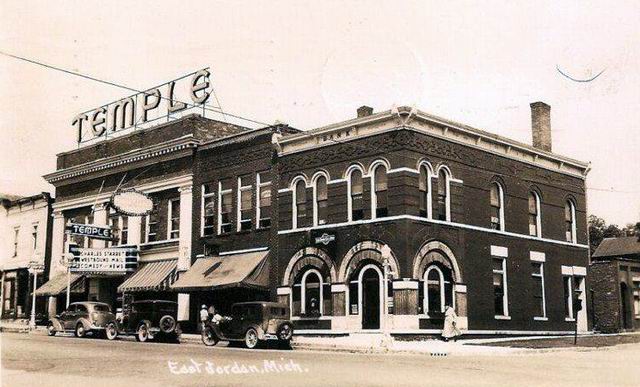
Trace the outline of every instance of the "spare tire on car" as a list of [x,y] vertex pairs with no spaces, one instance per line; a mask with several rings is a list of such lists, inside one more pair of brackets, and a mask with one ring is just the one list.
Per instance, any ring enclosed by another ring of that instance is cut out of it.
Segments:
[[159,327],[162,332],[168,334],[174,332],[175,329],[177,324],[175,319],[173,316],[169,315],[165,315],[160,319],[159,323]]

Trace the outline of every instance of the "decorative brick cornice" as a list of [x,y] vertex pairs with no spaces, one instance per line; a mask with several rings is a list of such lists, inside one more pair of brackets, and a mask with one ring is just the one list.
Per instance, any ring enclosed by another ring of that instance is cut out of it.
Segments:
[[194,139],[192,135],[188,135],[183,137],[160,144],[143,149],[139,149],[119,155],[114,156],[98,160],[61,170],[45,175],[44,178],[47,182],[52,183],[58,182],[67,179],[96,172],[152,158],[157,157],[187,149],[193,149],[198,146],[199,141]]

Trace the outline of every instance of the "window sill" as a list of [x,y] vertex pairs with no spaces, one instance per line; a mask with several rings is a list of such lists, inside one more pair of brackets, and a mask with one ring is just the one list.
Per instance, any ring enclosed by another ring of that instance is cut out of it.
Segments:
[[536,321],[547,321],[549,320],[548,317],[534,317],[533,320]]
[[494,319],[499,320],[511,320],[511,316],[496,315],[495,314]]
[[565,322],[574,322],[576,321],[575,318],[571,318],[565,317]]

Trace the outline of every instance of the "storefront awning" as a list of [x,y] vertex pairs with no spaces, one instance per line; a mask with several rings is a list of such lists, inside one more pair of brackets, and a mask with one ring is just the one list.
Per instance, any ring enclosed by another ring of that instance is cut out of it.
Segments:
[[127,292],[146,291],[155,291],[168,290],[171,284],[176,277],[177,259],[164,260],[141,263],[140,268],[120,285],[117,289],[119,293]]
[[[60,273],[52,278],[47,282],[36,290],[36,296],[56,296],[60,294],[66,293],[68,281],[68,273]],[[83,274],[70,273],[71,293],[78,293],[84,291],[83,284]]]
[[181,274],[179,279],[171,286],[172,289],[181,291],[198,290],[207,290],[237,287],[242,287],[258,289],[269,289],[268,277],[269,265],[267,256],[269,251],[261,251],[257,252],[202,258],[197,259],[189,270]]

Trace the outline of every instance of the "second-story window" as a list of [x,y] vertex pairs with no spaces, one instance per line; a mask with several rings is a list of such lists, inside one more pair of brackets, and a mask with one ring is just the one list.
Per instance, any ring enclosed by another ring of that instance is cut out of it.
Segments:
[[565,234],[567,242],[576,243],[576,235],[575,212],[575,206],[572,200],[567,200],[565,204]]
[[120,244],[125,246],[128,242],[128,229],[129,231],[128,222],[128,216],[121,216],[119,220],[120,226]]
[[386,217],[388,214],[387,187],[388,189],[387,180],[387,171],[385,165],[379,165],[375,167],[373,174],[373,180],[372,211],[372,218],[377,218]]
[[15,227],[17,228],[14,228],[14,232],[13,249],[13,257],[16,257],[18,254],[18,250],[19,232],[20,231],[19,227]]
[[420,216],[431,218],[431,181],[430,183],[431,176],[430,172],[425,165],[420,166],[419,184],[420,206]]
[[231,232],[232,228],[231,217],[233,206],[232,183],[230,179],[219,181],[218,198],[218,232],[219,234]]
[[306,217],[306,185],[305,180],[301,179],[296,182],[294,189],[295,199],[294,207],[295,213],[293,218],[294,220],[294,228],[302,227],[304,225],[304,221]]
[[362,171],[356,168],[349,174],[349,204],[350,210],[349,217],[349,221],[355,221],[364,219],[363,187],[363,180]]
[[32,230],[32,247],[34,251],[37,249],[38,235],[38,225],[36,224],[34,224]]
[[324,175],[321,175],[316,178],[314,186],[314,226],[326,224],[327,220],[327,207],[328,203],[327,180]]
[[259,173],[257,176],[257,186],[258,186],[256,211],[256,218],[258,222],[257,228],[267,228],[271,226],[271,181],[269,176],[264,173]]
[[253,212],[252,199],[252,182],[250,176],[243,176],[238,178],[238,206],[237,227],[238,231],[242,231],[251,230],[252,226],[252,216]]
[[529,235],[534,236],[541,237],[541,230],[540,207],[540,200],[539,196],[536,192],[532,191],[528,193],[528,217],[529,231]]
[[450,176],[445,168],[440,168],[438,172],[437,187],[437,212],[436,219],[444,221],[450,220],[449,207],[449,186],[450,182],[449,180]]
[[504,196],[502,187],[499,183],[495,182],[491,184],[490,193],[491,217],[491,228],[495,230],[500,230],[504,231]]
[[157,236],[159,215],[158,212],[158,202],[154,199],[151,212],[147,215],[145,220],[146,222],[145,232],[146,238],[146,242],[153,242],[158,240]]
[[[85,249],[86,248],[92,248],[93,246],[93,240],[92,238],[84,237],[83,241]],[[84,224],[93,224],[94,222],[94,216],[92,212],[91,214],[85,217]]]
[[120,245],[120,231],[118,223],[118,217],[116,211],[112,208],[108,212],[107,224],[111,230],[113,239],[105,242],[107,248],[113,245]]
[[212,183],[202,185],[202,228],[201,232],[202,236],[211,236],[215,233],[214,229],[215,219],[215,194],[213,186],[213,183]]
[[167,232],[168,239],[179,239],[180,214],[180,198],[176,198],[169,200],[168,205],[168,234]]

